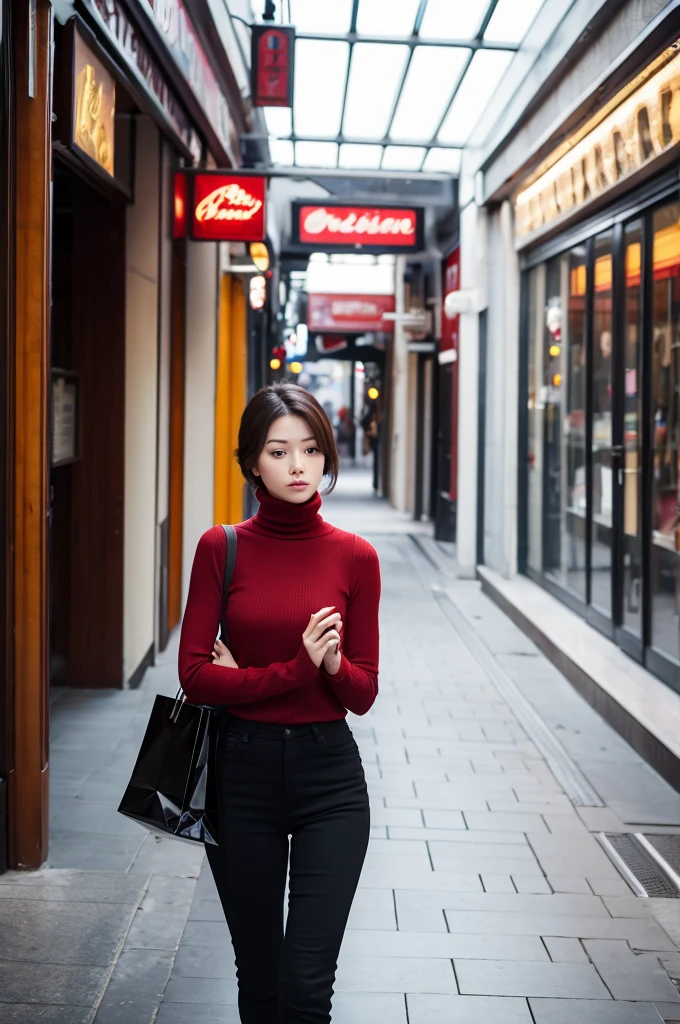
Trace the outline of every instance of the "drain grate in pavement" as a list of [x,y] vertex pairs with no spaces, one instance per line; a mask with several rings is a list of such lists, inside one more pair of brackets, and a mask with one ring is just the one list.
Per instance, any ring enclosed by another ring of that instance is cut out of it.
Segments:
[[645,834],[644,838],[658,853],[670,868],[676,875],[680,876],[680,835],[670,834]]
[[[680,898],[680,880],[656,844],[657,840],[680,840],[680,837],[655,835],[646,837],[638,833],[599,833],[599,839],[604,849],[639,897]],[[673,856],[680,857],[680,845],[676,845]],[[650,840],[655,841],[653,846]]]

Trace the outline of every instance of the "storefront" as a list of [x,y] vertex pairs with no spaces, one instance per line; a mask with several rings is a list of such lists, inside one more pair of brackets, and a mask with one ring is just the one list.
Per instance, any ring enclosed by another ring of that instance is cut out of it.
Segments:
[[521,250],[522,292],[520,340],[518,568],[558,597],[664,681],[680,691],[680,156],[680,55],[675,45],[655,54],[643,71],[576,135],[550,154],[532,177],[521,184],[514,197],[516,247]]
[[50,687],[136,687],[180,618],[188,555],[201,531],[214,523],[213,404],[217,332],[218,244],[173,238],[174,176],[178,168],[236,161],[243,114],[241,95],[230,93],[223,66],[203,45],[180,0],[170,3],[183,28],[178,39],[151,4],[111,0],[83,0],[77,11],[38,0],[30,6],[2,4],[0,131],[0,405],[9,412],[0,425],[0,570],[4,593],[0,637],[0,867],[38,867],[47,856],[49,836],[49,717]]

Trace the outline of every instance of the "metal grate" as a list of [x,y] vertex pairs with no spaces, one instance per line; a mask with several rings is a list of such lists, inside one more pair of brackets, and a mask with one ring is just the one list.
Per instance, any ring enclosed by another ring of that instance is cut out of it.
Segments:
[[644,837],[651,846],[653,846],[663,859],[676,874],[680,875],[680,835],[666,834],[645,834]]
[[[680,891],[673,884],[653,855],[645,847],[634,834],[624,833],[601,833],[600,839],[605,850],[637,894],[641,896],[667,898],[680,898]],[[655,840],[662,837],[654,836]]]

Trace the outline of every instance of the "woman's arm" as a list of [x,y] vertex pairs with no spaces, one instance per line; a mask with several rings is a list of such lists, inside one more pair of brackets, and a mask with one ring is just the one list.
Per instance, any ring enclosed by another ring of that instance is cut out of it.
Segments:
[[370,709],[375,700],[378,690],[379,624],[378,616],[381,591],[380,567],[376,551],[367,541],[357,537],[352,575],[353,583],[345,615],[343,635],[343,647],[337,672],[331,674],[327,669],[325,660],[321,665],[322,676],[346,709],[357,715],[363,715]]
[[228,668],[212,662],[213,646],[220,622],[224,563],[226,556],[226,537],[221,527],[216,527],[203,534],[199,541],[193,564],[187,603],[182,624],[178,662],[180,683],[188,700],[195,703],[218,704],[237,704],[254,702],[284,693],[315,681],[318,677],[318,670],[309,655],[302,639],[297,655],[290,661],[273,663],[266,667]]

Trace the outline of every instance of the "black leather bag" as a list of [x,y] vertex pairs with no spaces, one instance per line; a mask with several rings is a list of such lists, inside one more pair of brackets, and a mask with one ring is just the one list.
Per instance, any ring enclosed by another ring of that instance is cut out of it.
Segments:
[[[175,699],[157,695],[132,776],[118,808],[119,812],[138,822],[152,832],[188,841],[218,845],[219,826],[212,768],[210,756],[217,724],[215,712],[211,707],[189,704],[180,688]],[[227,542],[227,554],[223,579],[222,610],[226,605],[226,598],[233,574],[236,555],[236,534],[233,526],[224,526]],[[220,625],[220,638],[229,647],[226,617],[223,613]]]

